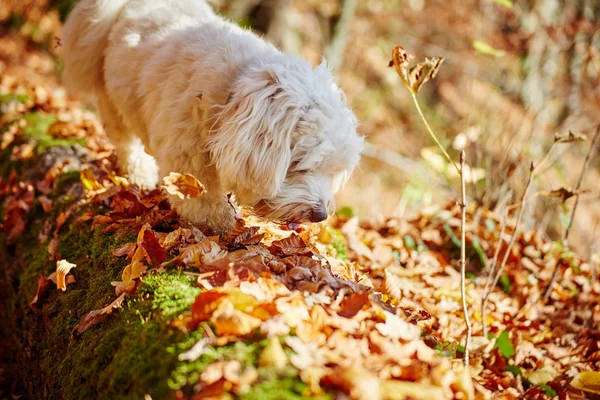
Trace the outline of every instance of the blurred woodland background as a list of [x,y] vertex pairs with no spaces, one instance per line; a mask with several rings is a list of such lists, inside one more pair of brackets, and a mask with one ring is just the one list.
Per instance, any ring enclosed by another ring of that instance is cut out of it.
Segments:
[[[454,159],[465,148],[471,169],[468,196],[483,206],[503,210],[519,199],[526,181],[530,162],[538,162],[546,157],[556,134],[585,134],[591,137],[600,121],[600,0],[586,0],[424,0],[212,0],[213,6],[222,13],[263,35],[286,52],[300,55],[317,65],[325,54],[361,123],[360,130],[368,142],[360,167],[338,197],[338,209],[370,219],[393,215],[406,216],[430,206],[456,200],[459,189],[458,175],[433,144],[395,70],[388,67],[393,46],[400,45],[420,59],[426,56],[440,56],[446,59],[437,77],[420,92],[419,97],[426,117]],[[556,145],[534,182],[535,200],[529,201],[524,229],[538,229],[553,239],[559,239],[567,226],[572,199],[565,201],[543,194],[562,187],[575,187],[590,140]],[[67,0],[3,0],[0,4],[0,20],[3,35],[15,30],[55,55],[60,52],[60,25],[75,2]],[[571,243],[586,258],[600,245],[600,157],[596,156],[592,161],[583,186],[589,192],[582,196]],[[19,56],[0,45],[0,59]],[[59,75],[52,65],[47,74]]]

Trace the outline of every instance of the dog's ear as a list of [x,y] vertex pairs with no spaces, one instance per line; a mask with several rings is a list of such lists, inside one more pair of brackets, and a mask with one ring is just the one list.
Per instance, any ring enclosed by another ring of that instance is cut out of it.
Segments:
[[252,192],[256,199],[275,196],[283,183],[291,160],[291,145],[292,135],[301,113],[300,107],[293,103],[293,98],[286,93],[276,79],[275,71],[264,69],[244,74],[235,84],[229,100],[219,113],[216,128],[211,134],[209,145],[212,159],[216,166],[222,179],[232,187],[244,188],[244,192]]

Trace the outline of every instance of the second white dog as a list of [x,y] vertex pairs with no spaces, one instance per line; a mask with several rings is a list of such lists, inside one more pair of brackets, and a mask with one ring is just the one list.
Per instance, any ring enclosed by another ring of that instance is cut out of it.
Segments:
[[156,187],[159,178],[172,172],[191,173],[207,187],[206,195],[196,199],[182,200],[172,196],[171,202],[177,212],[192,223],[207,226],[219,232],[228,232],[235,224],[235,214],[225,195],[232,190],[241,205],[251,207],[257,214],[273,220],[298,223],[323,221],[333,208],[333,195],[358,163],[364,139],[356,133],[356,119],[346,103],[345,95],[336,85],[324,63],[313,69],[305,60],[282,53],[253,34],[217,16],[203,0],[82,0],[70,15],[63,32],[64,79],[68,88],[81,94],[94,96],[108,135],[116,147],[120,165],[132,182],[147,188]]

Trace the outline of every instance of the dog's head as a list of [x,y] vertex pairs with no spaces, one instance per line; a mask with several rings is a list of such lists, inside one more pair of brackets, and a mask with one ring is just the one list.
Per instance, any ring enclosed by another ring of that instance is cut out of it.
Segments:
[[234,83],[229,100],[218,115],[219,121],[210,139],[209,148],[220,177],[228,187],[233,189],[240,204],[253,207],[256,214],[279,222],[316,222],[324,220],[335,207],[332,196],[348,178],[358,162],[364,139],[356,133],[357,120],[347,105],[344,93],[337,87],[324,63],[314,69],[304,60],[289,56],[282,56],[273,62],[266,62],[247,68]]

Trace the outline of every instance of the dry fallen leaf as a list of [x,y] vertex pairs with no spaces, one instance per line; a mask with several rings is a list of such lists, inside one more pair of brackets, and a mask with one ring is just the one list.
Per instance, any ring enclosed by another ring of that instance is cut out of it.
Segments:
[[145,253],[147,261],[153,266],[157,266],[167,259],[167,255],[166,250],[162,247],[151,228],[149,224],[145,224],[139,232],[137,240],[137,244]]
[[61,260],[57,262],[56,273],[56,281],[57,289],[64,291],[66,291],[67,284],[66,279],[67,274],[69,273],[71,269],[76,267],[76,264],[72,264],[65,260]]
[[581,191],[576,191],[571,188],[566,187],[562,187],[551,191],[541,191],[540,194],[544,196],[549,197],[557,198],[561,200],[561,202],[565,202],[572,197],[583,194],[590,191],[586,191],[580,190]]
[[356,294],[352,294],[348,296],[341,302],[340,307],[339,315],[346,318],[351,318],[355,316],[362,308],[370,302],[370,292],[364,292]]
[[294,255],[306,254],[311,252],[311,248],[309,248],[307,244],[299,235],[294,232],[288,237],[284,239],[275,241],[272,242],[272,248],[274,252],[280,254],[289,256]]
[[104,189],[104,186],[99,183],[91,169],[87,168],[80,171],[80,177],[81,181],[87,190],[91,191],[98,191]]
[[205,187],[192,175],[187,173],[183,175],[179,173],[171,172],[169,176],[163,178],[164,185],[162,187],[168,193],[176,196],[183,200],[187,198],[196,198],[202,196],[205,191]]
[[600,395],[600,372],[596,371],[582,371],[570,382],[570,386],[578,390],[584,391],[586,393],[596,395]]
[[79,336],[92,327],[104,321],[115,309],[119,308],[126,297],[127,293],[122,293],[111,303],[105,307],[101,309],[92,311],[82,317],[78,325],[74,328],[72,332],[74,336]]

